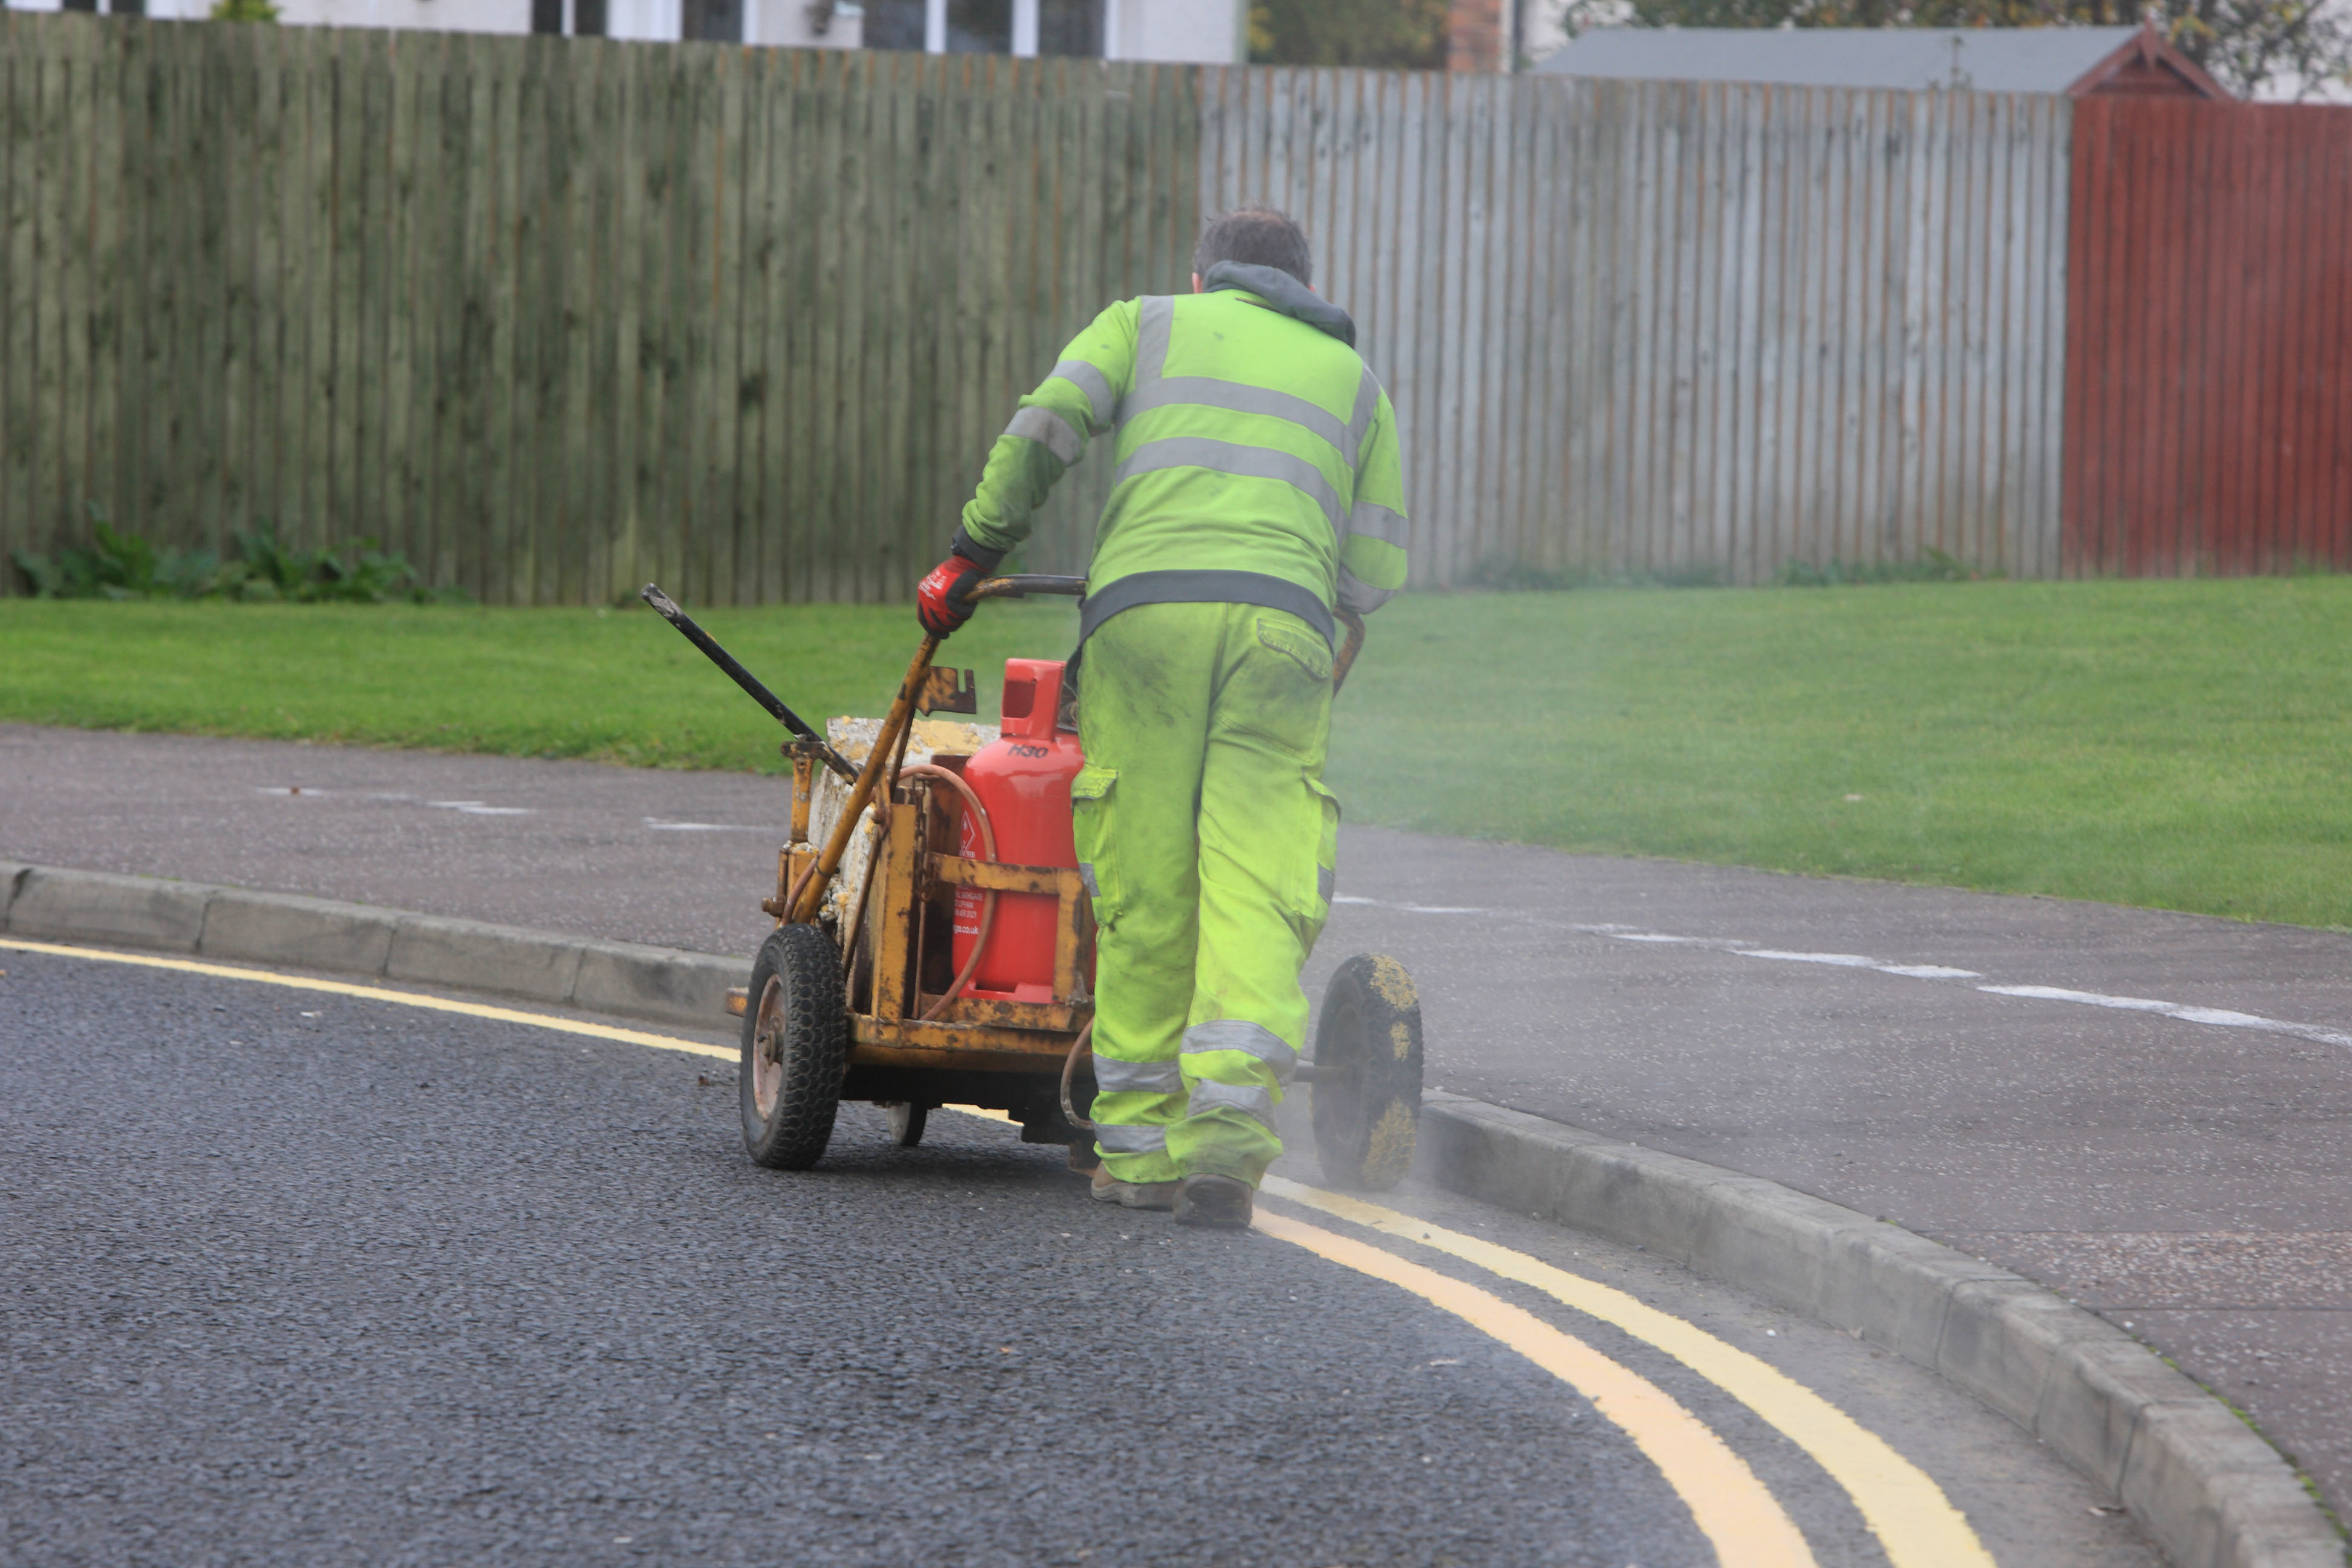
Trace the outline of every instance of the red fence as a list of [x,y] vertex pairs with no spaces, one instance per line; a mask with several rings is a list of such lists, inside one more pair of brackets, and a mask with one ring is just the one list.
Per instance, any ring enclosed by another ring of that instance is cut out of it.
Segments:
[[2091,98],[2074,103],[2069,262],[2062,570],[2068,575],[2197,575],[2280,572],[2308,564],[2352,568],[2352,109]]

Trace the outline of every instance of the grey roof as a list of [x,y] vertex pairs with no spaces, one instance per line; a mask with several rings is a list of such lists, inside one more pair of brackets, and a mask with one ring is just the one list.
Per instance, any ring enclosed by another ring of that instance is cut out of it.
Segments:
[[1895,89],[1958,88],[2006,92],[2061,92],[2133,38],[2139,29],[2126,26],[2015,28],[1603,28],[1586,31],[1535,68],[1543,72],[1588,77]]

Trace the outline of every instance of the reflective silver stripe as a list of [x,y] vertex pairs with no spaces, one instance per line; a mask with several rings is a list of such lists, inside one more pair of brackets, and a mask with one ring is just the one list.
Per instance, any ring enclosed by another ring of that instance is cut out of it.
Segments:
[[1210,1080],[1194,1083],[1187,1108],[1187,1117],[1201,1115],[1216,1108],[1234,1110],[1255,1118],[1272,1131],[1276,1130],[1274,1100],[1270,1089],[1256,1086],[1240,1087]]
[[1342,531],[1343,515],[1339,497],[1316,466],[1303,458],[1276,450],[1202,437],[1174,437],[1145,443],[1121,463],[1112,478],[1114,487],[1145,472],[1192,466],[1231,475],[1265,479],[1288,483],[1319,503],[1337,536]]
[[1297,1062],[1297,1052],[1274,1033],[1255,1024],[1235,1019],[1219,1019],[1192,1026],[1184,1032],[1181,1051],[1186,1054],[1222,1050],[1238,1051],[1261,1060],[1273,1067],[1277,1081],[1287,1082]]
[[1145,1092],[1161,1094],[1175,1094],[1182,1091],[1181,1067],[1175,1058],[1152,1061],[1129,1061],[1097,1054],[1091,1057],[1097,1090],[1103,1093]]
[[1363,583],[1344,563],[1339,566],[1337,595],[1339,606],[1360,615],[1365,615],[1376,610],[1391,597],[1393,591],[1370,587]]
[[1121,417],[1130,419],[1148,410],[1171,405],[1188,405],[1280,418],[1307,428],[1342,453],[1350,469],[1356,465],[1355,444],[1339,419],[1312,401],[1280,391],[1212,377],[1162,377],[1139,389],[1127,402]]
[[1085,437],[1055,411],[1041,406],[1031,406],[1018,410],[1006,427],[1004,435],[1034,440],[1043,445],[1065,466],[1076,463],[1084,451]]
[[1056,363],[1048,377],[1064,379],[1079,387],[1087,396],[1093,424],[1098,429],[1108,426],[1110,422],[1114,405],[1114,396],[1107,377],[1098,368],[1084,361],[1066,360]]
[[1330,901],[1335,887],[1335,871],[1328,868],[1318,868],[1318,899],[1327,904]]
[[1349,533],[1377,539],[1402,549],[1407,547],[1409,541],[1409,523],[1404,515],[1389,508],[1367,501],[1358,500],[1350,511],[1348,527]]
[[1376,416],[1382,387],[1367,365],[1363,370],[1355,404],[1347,426],[1347,443],[1343,450],[1351,468],[1360,465],[1363,443]]
[[1147,296],[1140,300],[1138,352],[1135,387],[1138,391],[1163,375],[1171,337],[1174,302],[1171,298]]
[[1160,1125],[1123,1125],[1097,1122],[1095,1129],[1097,1144],[1107,1153],[1133,1154],[1164,1152],[1166,1146],[1166,1128]]
[[1097,899],[1101,896],[1094,868],[1091,863],[1081,863],[1077,868],[1083,884],[1090,897]]

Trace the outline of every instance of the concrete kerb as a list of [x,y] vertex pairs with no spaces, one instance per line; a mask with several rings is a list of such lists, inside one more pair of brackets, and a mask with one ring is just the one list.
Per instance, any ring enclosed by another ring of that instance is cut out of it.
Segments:
[[8,909],[13,902],[19,885],[30,869],[26,864],[0,859],[0,931],[5,931]]
[[704,1030],[726,1026],[726,992],[748,979],[745,961],[283,894],[0,862],[0,929],[18,937],[157,950],[225,961],[284,964],[356,976],[472,990]]
[[1775,1185],[1463,1097],[1431,1093],[1421,1123],[1424,1168],[1449,1189],[1646,1248],[1874,1342],[1951,1381],[2021,1426],[2118,1498],[2179,1568],[2346,1568],[2346,1542],[2282,1457],[2224,1405],[2119,1330],[2026,1279],[1856,1212]]
[[[1423,1117],[1423,1158],[1442,1184],[1487,1201],[1639,1246],[1866,1338],[1948,1379],[2011,1418],[2119,1499],[2179,1568],[2346,1568],[2345,1542],[2279,1455],[2225,1406],[2120,1331],[2023,1279],[1853,1211],[1781,1187],[1466,1098],[1433,1092]],[[0,930],[26,938],[125,945],[485,991],[704,1029],[723,1018],[726,988],[742,983],[749,967],[739,960],[291,896],[0,862]]]
[[178,952],[195,952],[206,906],[215,889],[206,886],[133,877],[60,870],[33,865],[20,878],[6,913],[9,933],[28,937],[115,942]]

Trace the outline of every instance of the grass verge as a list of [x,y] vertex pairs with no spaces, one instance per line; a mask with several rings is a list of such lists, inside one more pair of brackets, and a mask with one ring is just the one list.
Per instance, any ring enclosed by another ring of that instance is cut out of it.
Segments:
[[[1354,820],[1552,846],[2082,898],[2352,930],[2352,577],[2168,583],[1906,584],[1816,592],[1734,590],[1407,596],[1383,611],[1335,720],[1331,779]],[[577,757],[645,765],[775,769],[775,726],[645,611],[292,607],[0,602],[0,717],[20,721]],[[808,716],[880,711],[916,639],[905,606],[708,612],[712,630]],[[1066,605],[991,605],[950,647],[992,697],[1003,657],[1066,653],[1076,623]]]

